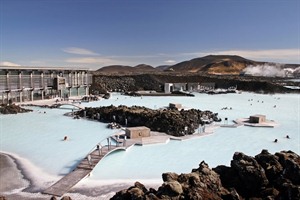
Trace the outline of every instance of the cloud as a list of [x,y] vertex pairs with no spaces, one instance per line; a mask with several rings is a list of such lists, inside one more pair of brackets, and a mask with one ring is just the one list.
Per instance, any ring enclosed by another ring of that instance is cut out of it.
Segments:
[[[144,63],[154,65],[171,64],[169,65],[175,64],[178,60],[182,61],[198,57],[202,57],[208,55],[238,55],[250,59],[258,61],[274,62],[279,63],[300,63],[300,53],[298,49],[276,49],[254,50],[226,50],[206,51],[175,53],[162,53],[158,54],[138,55],[111,55],[103,56],[89,55],[83,56],[83,51],[79,50],[76,48],[69,52],[77,53],[81,52],[81,56],[68,58],[65,62],[74,64],[78,64],[92,67],[110,65],[115,65],[119,64],[126,65],[131,65],[133,66],[140,63]],[[95,54],[91,50],[90,53]]]
[[165,60],[167,61],[163,61],[168,64],[172,64],[176,62],[175,60]]
[[114,64],[119,61],[117,61],[109,58],[95,57],[81,57],[79,58],[71,58],[64,60],[68,63],[87,64]]
[[194,56],[196,57],[208,55],[236,55],[244,57],[249,59],[265,61],[274,61],[279,62],[277,61],[290,62],[295,62],[300,63],[300,50],[298,49],[267,49],[263,50],[259,49],[261,50],[231,50],[213,51],[193,52],[179,54],[178,56]]
[[299,60],[300,53],[299,49],[271,49],[267,50],[237,50],[221,51],[217,53],[222,54],[238,55],[253,59],[267,59],[286,60]]
[[10,67],[22,66],[20,65],[12,62],[6,61],[2,61],[4,62],[0,62],[0,65],[3,66],[12,66]]
[[85,55],[94,56],[99,55],[99,54],[87,49],[74,47],[70,47],[62,49],[63,51],[67,53],[81,55]]

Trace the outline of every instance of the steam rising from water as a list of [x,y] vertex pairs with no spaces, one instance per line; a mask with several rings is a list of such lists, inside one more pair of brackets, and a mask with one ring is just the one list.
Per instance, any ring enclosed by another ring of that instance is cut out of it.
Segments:
[[246,67],[243,71],[246,75],[258,76],[275,77],[288,77],[295,76],[300,73],[300,67],[294,68],[296,69],[290,68],[283,68],[283,66],[278,64],[273,64],[275,65],[269,64],[266,64],[262,65],[250,65]]

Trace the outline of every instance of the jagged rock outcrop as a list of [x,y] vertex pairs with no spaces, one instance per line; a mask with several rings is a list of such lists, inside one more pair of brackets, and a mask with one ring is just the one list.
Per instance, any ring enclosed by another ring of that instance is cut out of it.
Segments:
[[210,199],[216,200],[220,199],[229,200],[245,200],[243,199],[262,200],[272,199],[279,200],[300,200],[300,156],[291,151],[284,151],[274,154],[270,154],[267,150],[263,150],[262,152],[254,157],[248,156],[239,152],[235,153],[230,167],[226,166],[219,166],[211,170],[203,160],[197,169],[193,169],[191,173],[186,174],[164,173],[162,176],[164,183],[156,190],[151,187],[148,191],[142,184],[137,182],[134,186],[116,193],[110,200],[142,199],[140,200],[160,199],[177,200],[181,199],[204,200]]
[[7,104],[4,104],[0,105],[0,113],[3,114],[14,114],[21,113],[30,112],[33,110],[23,108],[19,106],[14,104],[10,104],[6,105]]
[[112,105],[111,106],[94,108],[85,108],[85,110],[78,111],[76,114],[82,117],[86,116],[88,118],[98,120],[104,122],[115,122],[122,125],[126,125],[130,127],[139,126],[145,126],[151,128],[152,131],[164,132],[170,135],[178,136],[182,136],[186,134],[193,134],[200,124],[209,123],[215,121],[220,121],[217,113],[213,113],[210,111],[203,111],[195,109],[185,110],[170,109],[156,110],[150,109],[145,107],[137,106],[128,107],[123,105],[116,107]]
[[222,187],[219,175],[212,170],[208,168],[208,166],[205,162],[201,162],[198,169],[193,169],[192,173],[186,174],[166,173],[162,174],[164,183],[156,190],[151,187],[148,191],[140,182],[136,182],[134,186],[129,188],[129,189],[118,192],[115,196],[110,199],[114,200],[135,199],[170,199],[174,200],[185,199],[197,200],[201,199],[206,200],[220,200],[224,197],[228,197],[231,196],[234,200],[234,196],[229,191]]
[[295,92],[299,92],[299,90],[294,90],[283,87],[285,85],[289,85],[300,86],[300,82],[293,82],[286,80],[286,78],[261,77],[241,76],[220,76],[214,75],[202,74],[186,73],[183,72],[179,73],[169,73],[149,74],[127,75],[120,76],[114,75],[94,75],[93,82],[91,88],[92,94],[102,94],[108,91],[114,91],[125,92],[143,90],[153,90],[159,92],[164,92],[164,83],[215,83],[215,88],[226,88],[238,86],[237,87],[238,90],[258,92],[259,93],[278,93]]
[[248,197],[252,195],[252,194],[256,194],[260,192],[263,187],[264,189],[267,184],[268,184],[268,180],[265,174],[264,170],[253,157],[245,155],[245,154],[238,152],[234,154],[233,159],[231,162],[231,168],[235,171],[239,178],[236,186],[242,195]]
[[279,161],[277,156],[269,153],[267,150],[263,150],[261,153],[256,156],[255,155],[255,160],[262,166],[269,181],[272,182],[279,178],[283,171],[283,168]]
[[152,90],[161,91],[162,89],[162,83],[156,79],[155,75],[143,74],[141,75],[127,75],[121,76],[115,75],[111,76],[103,75],[94,75],[92,87],[92,92],[96,94],[103,93],[105,93],[109,91],[126,92],[130,91],[147,90]]
[[280,152],[275,154],[278,158],[279,163],[281,164],[284,169],[283,173],[282,174],[284,178],[288,179],[294,184],[299,185],[300,183],[300,156],[291,151],[283,151],[285,152]]

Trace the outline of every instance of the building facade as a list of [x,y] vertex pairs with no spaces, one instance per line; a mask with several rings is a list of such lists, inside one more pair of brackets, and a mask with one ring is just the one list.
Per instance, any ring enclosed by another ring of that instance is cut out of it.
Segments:
[[166,93],[170,93],[174,91],[182,91],[197,92],[203,90],[214,90],[215,88],[215,83],[211,82],[205,82],[201,83],[165,83],[164,86],[164,92]]
[[22,102],[55,98],[55,97],[66,98],[74,96],[88,95],[90,86],[92,82],[92,75],[89,70],[85,69],[57,68],[12,67],[6,66],[0,66],[0,103],[5,103]]

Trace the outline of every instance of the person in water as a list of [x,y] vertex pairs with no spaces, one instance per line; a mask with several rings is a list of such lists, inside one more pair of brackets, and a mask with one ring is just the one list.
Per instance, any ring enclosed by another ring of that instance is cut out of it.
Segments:
[[66,137],[65,135],[63,140],[66,141],[68,139],[67,135]]
[[276,143],[279,141],[276,139],[273,141]]

